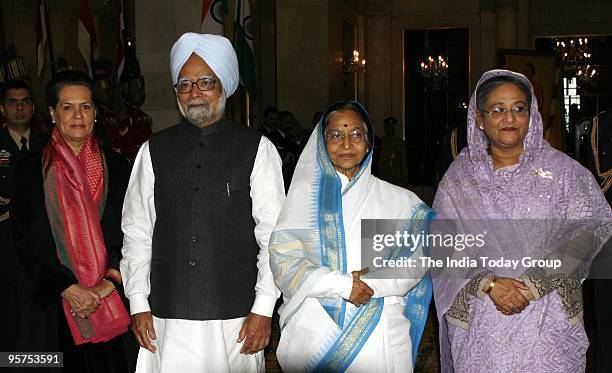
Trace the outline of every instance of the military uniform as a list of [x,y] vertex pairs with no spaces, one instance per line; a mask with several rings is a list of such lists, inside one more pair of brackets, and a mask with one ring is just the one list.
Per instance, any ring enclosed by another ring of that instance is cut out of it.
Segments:
[[[612,279],[612,245],[606,244],[594,261],[591,271],[593,278],[595,330],[596,337],[594,345],[595,349],[595,361],[594,365],[595,371],[600,372],[608,371],[612,365],[612,327]],[[606,111],[598,115],[594,120],[591,136],[591,142],[590,167],[600,182],[607,201],[612,204],[612,111]]]
[[[7,128],[1,128],[0,133],[0,241],[2,242],[0,254],[4,269],[0,272],[0,281],[3,285],[4,290],[3,294],[4,298],[3,305],[0,309],[0,327],[3,331],[0,335],[0,351],[15,351],[16,342],[18,338],[18,333],[20,309],[19,304],[24,302],[19,300],[21,296],[26,295],[30,284],[24,277],[25,273],[16,254],[13,243],[12,227],[10,221],[10,204],[14,191],[14,170],[17,164],[25,155],[20,149],[11,136]],[[40,151],[47,141],[43,136],[35,135],[31,132],[28,144],[30,152]]]

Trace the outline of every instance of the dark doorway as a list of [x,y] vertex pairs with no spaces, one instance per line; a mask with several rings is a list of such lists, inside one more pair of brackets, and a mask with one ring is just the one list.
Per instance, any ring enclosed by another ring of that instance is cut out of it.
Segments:
[[[465,28],[417,30],[408,30],[404,32],[405,100],[405,132],[408,162],[409,184],[414,185],[435,187],[449,163],[450,151],[445,144],[445,139],[449,137],[450,129],[459,126],[465,127],[466,119],[466,109],[469,98],[469,29]],[[421,62],[426,60],[431,55],[435,60],[441,55],[448,64],[447,78],[434,83],[424,78],[421,72]]]

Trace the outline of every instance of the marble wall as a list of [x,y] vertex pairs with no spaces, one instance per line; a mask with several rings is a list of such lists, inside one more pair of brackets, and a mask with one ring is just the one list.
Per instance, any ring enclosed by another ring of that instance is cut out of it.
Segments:
[[535,0],[530,2],[530,38],[566,35],[612,35],[612,1],[606,0]]
[[[277,1],[276,27],[277,57],[277,107],[281,110],[288,110],[294,113],[304,127],[310,128],[313,114],[318,111],[323,111],[330,103],[340,100],[354,98],[354,89],[345,83],[345,76],[342,71],[342,22],[354,25],[358,32],[359,21],[357,2],[344,0],[323,1],[319,0]],[[359,74],[357,95],[362,97],[364,88],[362,78]],[[357,47],[363,46],[357,31]],[[352,75],[347,79],[353,79]]]
[[[258,52],[260,97],[254,109],[259,113],[267,104],[293,112],[307,128],[313,113],[322,109],[333,101],[354,96],[353,91],[347,87],[342,69],[342,23],[350,23],[356,26],[357,46],[367,61],[367,73],[358,75],[357,97],[367,105],[376,123],[390,115],[403,119],[403,31],[453,27],[470,28],[470,84],[472,89],[481,72],[496,66],[496,48],[532,48],[534,37],[577,34],[612,34],[612,2],[604,0],[469,0],[257,0],[255,14],[261,18],[258,31],[260,43]],[[193,0],[147,1],[126,0],[135,10],[135,37],[138,56],[146,82],[147,100],[144,108],[153,118],[156,131],[179,121],[168,65],[170,48],[180,33],[199,30],[201,3]],[[35,68],[35,34],[36,0],[2,0],[0,4],[4,29],[3,38],[6,45],[15,44],[33,72]],[[75,43],[79,0],[48,0],[55,55],[63,54],[71,64],[78,65],[81,58]],[[95,14],[102,55],[114,56],[114,19],[96,0],[88,0]],[[41,79],[31,76],[36,94],[39,99],[49,73],[48,68]]]

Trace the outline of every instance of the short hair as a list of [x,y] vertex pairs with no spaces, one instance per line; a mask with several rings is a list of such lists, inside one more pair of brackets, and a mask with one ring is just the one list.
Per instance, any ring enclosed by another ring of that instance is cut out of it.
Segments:
[[0,94],[0,101],[3,105],[5,102],[8,90],[13,89],[23,89],[27,90],[30,97],[31,99],[33,95],[31,87],[24,81],[20,80],[18,80],[12,79],[14,80],[9,80],[5,82]]
[[59,93],[62,88],[69,86],[83,86],[89,89],[93,100],[94,92],[94,84],[91,78],[81,72],[77,71],[66,70],[58,73],[53,76],[48,83],[46,89],[47,104],[52,107],[56,107],[59,100]]
[[496,76],[484,82],[478,87],[476,95],[476,105],[478,110],[482,111],[486,109],[485,106],[491,92],[502,85],[509,84],[513,84],[523,92],[526,98],[528,106],[530,105],[532,100],[531,90],[525,82],[516,77],[507,75],[499,75],[501,76]]
[[274,113],[279,114],[279,112],[275,107],[269,106],[265,108],[263,112],[263,117],[267,117],[270,113]]
[[366,144],[372,144],[372,135],[373,137],[372,129],[368,127],[369,120],[358,106],[351,102],[342,102],[331,106],[330,111],[325,115],[323,123],[322,130],[324,132],[329,123],[331,117],[338,112],[345,111],[352,111],[356,113],[361,119],[363,123],[366,128],[367,133],[366,138]]

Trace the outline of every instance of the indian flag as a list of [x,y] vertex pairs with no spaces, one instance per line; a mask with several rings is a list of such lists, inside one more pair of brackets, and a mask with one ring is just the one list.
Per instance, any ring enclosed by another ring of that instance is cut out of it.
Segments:
[[45,58],[45,49],[47,42],[48,38],[47,31],[47,21],[45,5],[45,0],[38,0],[38,7],[36,28],[37,48],[37,75],[40,76],[42,72],[44,66]]
[[236,51],[239,64],[241,82],[247,89],[252,99],[256,99],[257,93],[257,86],[255,70],[255,64],[253,50],[253,35],[252,30],[253,24],[251,16],[249,0],[237,0],[236,7],[236,13],[234,35],[234,47]]
[[92,68],[91,63],[93,58],[97,57],[98,52],[97,49],[97,39],[95,27],[91,11],[90,10],[88,0],[80,0],[80,8],[78,30],[78,48],[82,55],[87,66],[88,75],[92,76]]
[[115,44],[116,46],[116,54],[115,61],[117,73],[116,77],[118,82],[119,80],[125,64],[125,56],[124,43],[123,36],[125,27],[124,22],[123,4],[123,0],[119,0],[117,3],[117,7],[116,9],[118,17],[118,22],[117,27]]
[[224,17],[228,12],[228,8],[226,0],[203,0],[202,4],[201,25],[200,29],[201,33],[221,35],[224,35]]

